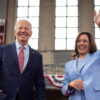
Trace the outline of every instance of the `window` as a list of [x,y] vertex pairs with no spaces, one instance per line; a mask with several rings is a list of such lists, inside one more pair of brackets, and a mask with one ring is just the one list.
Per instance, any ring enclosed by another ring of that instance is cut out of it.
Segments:
[[78,34],[78,0],[56,0],[55,9],[55,50],[74,50],[75,40]]
[[[95,39],[97,47],[97,49],[99,49],[100,51],[100,31],[97,25],[95,23]],[[98,13],[100,9],[100,0],[94,0],[94,4],[96,12]]]
[[25,19],[29,20],[32,25],[32,33],[33,33],[30,39],[29,40],[29,44],[32,48],[37,49],[38,49],[38,40],[39,26],[39,6],[40,0],[24,0],[24,3],[23,0],[18,0],[17,15],[17,20],[21,19]]

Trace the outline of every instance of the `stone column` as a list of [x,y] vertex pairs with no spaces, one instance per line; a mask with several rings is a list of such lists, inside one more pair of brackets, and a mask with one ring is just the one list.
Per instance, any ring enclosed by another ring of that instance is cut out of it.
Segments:
[[79,32],[83,31],[87,31],[92,33],[93,35],[94,33],[94,23],[93,19],[94,15],[94,0],[78,0],[79,2]]
[[14,42],[15,38],[14,37],[14,29],[16,18],[17,11],[16,13],[17,7],[16,9],[17,5],[16,7],[17,3],[17,0],[8,0],[8,9],[7,13],[8,11],[7,15],[8,13],[7,18],[7,27],[6,38],[6,42],[7,44],[13,42]]
[[54,62],[54,56],[53,52],[54,48],[54,32],[55,28],[54,30],[55,26],[54,28],[55,22],[55,0],[40,0],[40,17],[39,26],[40,24],[39,33],[39,51],[42,53],[43,57],[43,64],[53,64]]

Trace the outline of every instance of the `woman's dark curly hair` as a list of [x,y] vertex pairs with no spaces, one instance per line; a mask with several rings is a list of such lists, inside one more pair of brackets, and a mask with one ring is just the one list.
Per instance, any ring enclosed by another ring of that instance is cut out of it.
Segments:
[[78,39],[79,39],[81,35],[87,35],[87,38],[88,36],[90,46],[89,47],[89,53],[95,53],[93,52],[97,51],[96,43],[95,42],[94,38],[92,34],[88,32],[83,32],[79,33],[79,34],[76,39],[75,44],[75,50],[73,55],[72,56],[73,60],[74,59],[79,56],[79,53],[77,49],[77,45]]

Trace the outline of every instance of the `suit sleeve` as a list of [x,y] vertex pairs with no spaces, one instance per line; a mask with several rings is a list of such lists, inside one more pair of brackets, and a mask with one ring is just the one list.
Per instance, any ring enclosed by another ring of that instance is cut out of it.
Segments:
[[66,65],[65,70],[65,72],[63,84],[61,91],[63,95],[67,96],[71,95],[74,91],[74,89],[70,90],[68,88],[69,81],[68,77],[67,68],[68,65],[66,63],[65,67]]
[[1,86],[2,81],[1,77],[1,73],[2,61],[2,46],[0,44],[0,91],[2,88],[2,84]]
[[35,84],[36,88],[36,100],[44,100],[45,98],[45,85],[44,81],[43,68],[42,60],[42,56],[40,56],[39,61],[39,69],[37,73],[36,82]]
[[1,70],[2,60],[2,51],[1,47],[3,46],[0,46],[0,68]]

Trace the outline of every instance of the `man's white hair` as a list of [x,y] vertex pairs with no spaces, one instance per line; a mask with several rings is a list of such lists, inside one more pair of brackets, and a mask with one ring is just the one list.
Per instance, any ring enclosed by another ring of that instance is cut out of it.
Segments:
[[31,23],[27,20],[23,19],[21,19],[17,21],[15,25],[14,30],[16,30],[16,27],[19,22],[24,21],[29,23],[31,31],[32,31],[32,27]]

